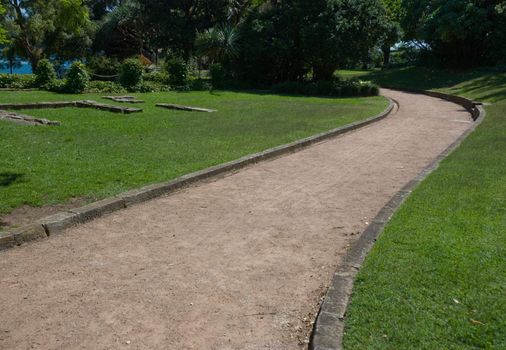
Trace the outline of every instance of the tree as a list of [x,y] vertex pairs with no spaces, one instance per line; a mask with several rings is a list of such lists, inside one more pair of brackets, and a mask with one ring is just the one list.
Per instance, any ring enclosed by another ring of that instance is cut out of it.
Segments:
[[82,56],[87,48],[91,43],[91,37],[93,29],[92,23],[89,18],[88,8],[83,4],[82,0],[1,0],[6,9],[6,15],[1,19],[2,23],[8,30],[12,41],[21,55],[30,61],[32,68],[36,67],[39,60],[45,57],[49,59],[53,54],[65,59]]
[[227,21],[227,13],[230,0],[147,0],[143,1],[147,25],[155,30],[157,34],[152,44],[160,48],[164,48],[176,55],[181,56],[187,61],[193,54],[197,33],[202,32],[219,24]]
[[383,63],[386,68],[390,65],[391,47],[398,43],[402,36],[402,31],[400,23],[404,14],[402,4],[402,0],[382,0],[384,6],[386,11],[385,31],[383,36],[382,41],[381,49],[383,53]]
[[112,8],[105,16],[98,30],[95,44],[95,48],[99,51],[103,50],[110,55],[125,58],[141,54],[145,50],[150,50],[150,42],[156,33],[146,22],[145,8],[142,1],[134,0],[125,0],[120,4]]
[[238,42],[239,40],[239,34],[236,28],[229,25],[221,25],[216,27],[215,27],[198,34],[196,42],[196,48],[199,53],[208,57],[212,63],[219,62],[226,65],[230,62],[230,60],[237,57],[239,52]]
[[97,21],[101,20],[110,12],[115,8],[123,2],[120,0],[85,0],[85,4],[88,6],[90,14],[91,19]]
[[[0,24],[0,46],[1,44],[5,44],[8,42],[7,37],[7,33],[6,29],[2,26]],[[2,6],[2,4],[0,4],[0,16],[4,16],[6,11],[5,7]]]
[[288,80],[301,80],[308,71],[307,63],[303,55],[301,44],[301,13],[296,7],[294,1],[277,1],[271,0],[255,7],[240,25],[239,30],[241,40],[239,57],[234,62],[235,75],[240,79],[256,85],[269,85],[276,82]]
[[238,75],[249,81],[266,84],[287,80],[300,80],[312,73],[314,80],[331,79],[336,69],[367,56],[372,47],[377,47],[385,29],[385,11],[379,0],[302,0],[280,1],[271,0],[257,7],[240,26],[241,40],[241,54],[235,66],[239,70]]
[[504,28],[506,27],[506,0],[403,0],[403,6],[406,14],[403,18],[402,23],[407,39],[423,42],[433,56],[443,65],[455,67],[466,67],[498,63],[503,58],[506,51],[506,36]]
[[316,79],[330,79],[337,68],[344,66],[351,62],[355,62],[368,55],[371,48],[377,46],[385,31],[386,25],[385,9],[378,0],[317,0],[313,1],[303,0],[298,0],[297,5],[304,15],[301,27],[301,33],[303,50],[311,66]]

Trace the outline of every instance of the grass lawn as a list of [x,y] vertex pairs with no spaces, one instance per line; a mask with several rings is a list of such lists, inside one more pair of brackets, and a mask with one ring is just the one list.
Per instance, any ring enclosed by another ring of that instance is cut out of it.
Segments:
[[[134,94],[147,103],[133,106],[144,108],[144,112],[130,115],[123,115],[87,109],[74,108],[20,111],[26,114],[63,122],[60,126],[24,126],[0,120],[0,217],[23,205],[40,206],[66,202],[72,198],[86,197],[91,201],[144,185],[173,179],[181,175],[231,160],[378,114],[386,108],[389,102],[383,97],[344,99],[313,98],[282,96],[256,93],[220,92],[190,92],[186,93],[168,93]],[[0,102],[26,102],[89,99],[111,103],[97,95],[61,95],[37,91],[33,92],[0,92]],[[156,102],[176,103],[218,109],[217,113],[208,114],[166,110],[154,106]]]
[[345,79],[360,78],[365,77],[371,74],[371,71],[363,70],[338,70],[335,75]]
[[365,78],[391,86],[441,90],[494,104],[487,107],[487,118],[478,128],[425,182],[421,184],[393,218],[371,252],[357,278],[346,322],[345,349],[506,349],[506,73],[483,70],[464,73],[456,73],[415,68],[406,68],[374,73]]

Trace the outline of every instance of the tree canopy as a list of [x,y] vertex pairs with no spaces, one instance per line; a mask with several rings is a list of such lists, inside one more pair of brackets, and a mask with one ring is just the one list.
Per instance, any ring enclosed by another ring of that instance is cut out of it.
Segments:
[[181,58],[188,62],[196,57],[203,64],[221,63],[233,78],[261,84],[285,80],[316,79],[329,79],[336,68],[352,66],[369,62],[383,54],[383,65],[389,65],[391,48],[401,41],[417,45],[425,58],[430,58],[430,62],[459,67],[504,63],[506,55],[506,0],[206,0],[0,0],[0,44],[9,57],[19,56],[29,60],[34,68],[40,59],[67,60],[108,56],[120,61],[133,56]]
[[407,40],[414,40],[423,42],[427,47],[432,55],[444,65],[462,67],[497,63],[504,59],[506,51],[506,0],[403,0],[404,15],[402,21]]
[[7,11],[2,18],[2,25],[6,28],[11,42],[15,47],[18,53],[29,60],[35,68],[40,59],[56,55],[64,59],[79,57],[86,54],[85,49],[90,46],[93,32],[93,24],[90,20],[88,9],[81,0],[3,0],[2,4]]
[[[0,44],[4,44],[8,42],[7,37],[7,32],[5,28],[1,25],[0,26]],[[0,4],[0,16],[4,16],[6,11],[5,7],[4,6]]]

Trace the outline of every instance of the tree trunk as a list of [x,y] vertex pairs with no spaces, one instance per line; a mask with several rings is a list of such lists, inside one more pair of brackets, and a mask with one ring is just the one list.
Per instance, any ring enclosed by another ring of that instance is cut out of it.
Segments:
[[388,68],[390,66],[391,50],[390,46],[385,46],[382,48],[384,59],[384,60],[383,64],[385,68]]
[[32,55],[27,59],[29,59],[31,67],[32,67],[32,73],[35,73],[36,71],[37,66],[39,61],[40,61],[40,58]]

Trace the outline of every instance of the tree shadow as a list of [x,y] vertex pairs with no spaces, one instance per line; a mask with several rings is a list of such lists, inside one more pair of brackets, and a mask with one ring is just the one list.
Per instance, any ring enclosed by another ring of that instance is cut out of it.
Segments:
[[0,187],[7,187],[13,184],[22,180],[24,176],[24,174],[9,172],[3,172],[1,173],[0,174]]
[[373,72],[362,78],[371,80],[381,86],[396,88],[427,90],[445,89],[452,93],[473,98],[473,99],[484,100],[495,102],[506,99],[506,75],[503,70],[493,69],[478,69],[470,71],[456,71],[433,69],[418,67],[405,67]]

